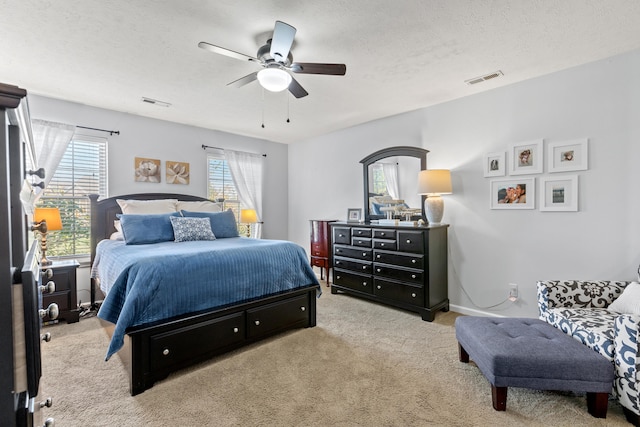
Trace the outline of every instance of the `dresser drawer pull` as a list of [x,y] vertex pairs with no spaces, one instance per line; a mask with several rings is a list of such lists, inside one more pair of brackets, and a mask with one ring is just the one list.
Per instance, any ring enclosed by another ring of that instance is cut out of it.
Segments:
[[56,303],[52,303],[46,308],[48,309],[40,309],[39,312],[40,317],[43,318],[48,316],[51,320],[53,320],[57,318],[59,314],[59,309],[57,304]]
[[366,257],[367,255],[366,251],[365,253],[364,251],[362,254],[363,257]]
[[415,264],[417,261],[414,259],[412,259],[411,262]]
[[41,404],[39,404],[40,408],[48,407],[47,408],[53,407],[52,406],[53,402],[51,397],[48,397],[47,399],[39,403]]
[[53,273],[54,274],[52,269],[48,269],[43,272],[44,277],[45,275],[47,279],[51,279],[53,277]]
[[56,287],[55,286],[55,282],[51,281],[48,281],[46,285],[43,285],[39,287],[39,291],[43,294],[51,293],[55,292]]
[[361,235],[362,233],[362,231],[358,231],[358,234]]
[[255,322],[254,322],[256,326],[259,326],[260,325],[260,321],[259,320],[255,320]]
[[417,277],[415,276],[417,275],[413,274],[410,276],[414,279]]
[[341,277],[342,276],[338,275],[337,274],[336,279],[341,279]]
[[380,234],[381,236],[385,236],[387,234],[385,232],[381,232]]
[[379,269],[378,267],[377,272],[380,273],[381,271],[380,267]]
[[381,257],[380,253],[379,255],[378,253],[377,258],[380,259]]
[[341,263],[339,260],[336,260],[335,264],[338,265]]
[[301,306],[300,309],[300,310],[304,312],[305,310],[306,312],[306,307],[305,306]]
[[362,283],[364,287],[365,286],[366,287],[367,286],[367,282],[366,281]]
[[336,249],[336,253],[341,253],[342,252],[341,249]]
[[380,290],[382,288],[381,285],[378,285],[377,288],[378,289]]
[[414,298],[417,296],[415,295],[417,294],[413,293],[410,295]]
[[346,237],[342,234],[339,234],[339,237]]
[[163,355],[165,356],[169,355],[170,352],[169,349],[165,348],[162,352]]
[[411,242],[410,238],[409,240],[408,238],[406,241],[407,244],[410,244]]
[[385,246],[385,243],[381,243],[380,246],[383,247]]
[[234,327],[233,330],[234,333],[238,333],[239,332],[239,328],[238,327]]
[[51,334],[52,333],[48,332],[44,334],[41,334],[41,341],[46,342],[50,342],[51,340]]

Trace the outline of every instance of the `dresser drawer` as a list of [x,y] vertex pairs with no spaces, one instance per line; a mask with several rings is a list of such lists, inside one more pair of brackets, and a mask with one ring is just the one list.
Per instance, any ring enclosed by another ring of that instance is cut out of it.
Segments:
[[424,289],[419,286],[414,286],[387,280],[376,278],[374,278],[374,295],[401,302],[418,306],[424,306]]
[[325,268],[331,267],[329,265],[328,258],[322,257],[316,257],[312,256],[310,261],[310,265]]
[[376,249],[396,250],[396,242],[395,240],[383,239],[374,239],[373,242],[373,248]]
[[390,239],[395,240],[396,236],[396,234],[395,230],[391,229],[374,229],[373,232],[373,238],[384,239]]
[[357,248],[346,246],[340,246],[336,245],[334,248],[334,255],[337,256],[347,257],[357,259],[371,261],[373,260],[373,250],[368,248]]
[[424,235],[422,232],[412,231],[398,231],[398,250],[403,252],[424,253],[425,249],[424,242]]
[[371,238],[352,237],[352,245],[355,246],[371,248]]
[[422,269],[424,265],[424,255],[418,254],[402,254],[395,252],[388,252],[377,250],[374,253],[374,261],[381,263],[395,265],[403,267],[407,267],[411,268]]
[[386,264],[374,263],[374,274],[378,276],[385,276],[400,281],[409,282],[420,286],[423,283],[424,271],[415,269],[408,269],[391,266]]
[[334,271],[334,285],[341,286],[363,292],[372,294],[373,292],[372,286],[373,280],[371,275],[358,274],[336,268]]
[[368,237],[368,238],[372,237],[372,230],[369,228],[352,228],[351,232],[353,237]]
[[[208,322],[185,327],[178,330],[152,336],[150,340],[150,348],[151,368],[155,370],[185,363],[197,356],[203,356],[239,343],[245,339],[245,319],[244,312],[240,312],[214,319]],[[197,355],[193,355],[193,342],[199,342]]]
[[351,244],[351,232],[349,227],[333,227],[333,242],[339,244]]
[[328,255],[328,251],[326,245],[325,245],[318,243],[312,243],[311,246],[311,256],[327,257]]
[[254,309],[247,310],[247,338],[257,338],[271,334],[275,331],[288,327],[293,327],[294,325],[305,326],[309,326],[309,296],[305,294],[300,296],[291,298]]
[[337,257],[334,260],[334,267],[356,272],[370,274],[372,273],[372,263],[370,262],[359,261],[347,258]]

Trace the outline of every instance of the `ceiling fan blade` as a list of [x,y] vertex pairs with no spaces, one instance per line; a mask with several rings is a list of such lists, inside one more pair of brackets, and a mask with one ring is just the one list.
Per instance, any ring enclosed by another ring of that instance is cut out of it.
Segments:
[[313,63],[300,63],[296,62],[291,65],[290,68],[292,72],[306,74],[313,74],[336,75],[346,75],[346,64],[335,64]]
[[252,73],[234,81],[227,84],[227,86],[231,86],[236,87],[238,88],[243,86],[256,80],[257,79],[257,75],[258,71]]
[[296,32],[296,28],[290,25],[280,21],[276,21],[271,43],[270,54],[273,59],[278,62],[285,62],[289,54],[294,38]]
[[292,77],[292,80],[288,88],[289,91],[297,98],[301,98],[308,95],[308,92],[298,83],[296,79]]
[[260,63],[260,61],[256,58],[221,47],[202,41],[197,45],[201,48],[219,54],[244,61],[248,61]]

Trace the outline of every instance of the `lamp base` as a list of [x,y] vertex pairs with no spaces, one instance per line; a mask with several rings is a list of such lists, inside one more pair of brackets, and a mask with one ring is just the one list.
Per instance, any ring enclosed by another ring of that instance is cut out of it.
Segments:
[[428,223],[436,225],[441,223],[443,217],[444,209],[444,203],[442,198],[438,195],[431,195],[426,198],[425,203],[425,211]]

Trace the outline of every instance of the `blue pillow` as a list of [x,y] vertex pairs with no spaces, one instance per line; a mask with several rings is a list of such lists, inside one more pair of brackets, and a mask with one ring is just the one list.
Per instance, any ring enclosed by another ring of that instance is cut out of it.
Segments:
[[211,229],[209,218],[183,217],[171,217],[170,220],[172,224],[175,238],[175,242],[195,241],[206,240],[215,240],[216,238]]
[[148,244],[174,240],[174,234],[171,222],[169,217],[179,217],[180,213],[177,212],[169,214],[126,214],[120,215],[120,222],[126,245],[144,244]]
[[211,230],[217,239],[222,238],[239,237],[236,220],[232,210],[229,209],[223,212],[195,212],[182,210],[181,212],[184,217],[210,218]]
[[381,215],[385,214],[379,209],[384,206],[385,206],[384,204],[380,204],[375,202],[372,202],[372,214],[377,215]]

